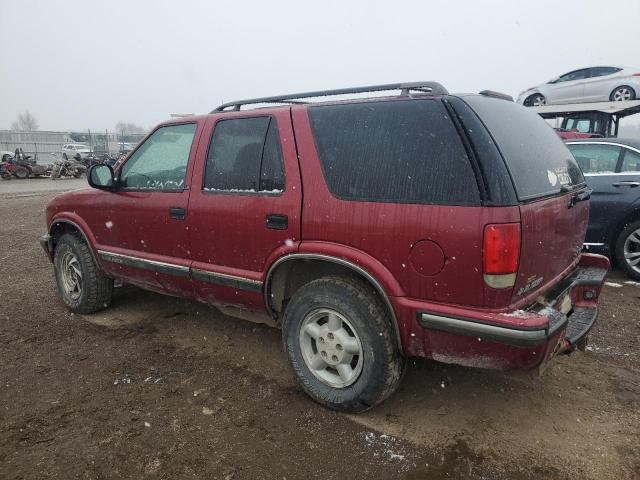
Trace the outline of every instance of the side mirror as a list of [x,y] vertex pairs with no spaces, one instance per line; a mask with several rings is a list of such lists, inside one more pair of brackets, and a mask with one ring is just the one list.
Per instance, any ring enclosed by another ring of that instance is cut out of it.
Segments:
[[87,177],[89,185],[93,188],[105,190],[111,190],[115,187],[114,173],[111,166],[104,164],[98,164],[90,167]]

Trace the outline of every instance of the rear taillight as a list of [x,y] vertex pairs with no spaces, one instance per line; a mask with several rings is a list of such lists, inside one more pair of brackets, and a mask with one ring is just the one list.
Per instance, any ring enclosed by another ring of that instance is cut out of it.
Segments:
[[484,280],[487,285],[493,288],[507,288],[512,287],[515,283],[519,263],[520,249],[521,231],[519,223],[509,223],[507,224],[490,224],[485,226],[483,244],[483,268]]

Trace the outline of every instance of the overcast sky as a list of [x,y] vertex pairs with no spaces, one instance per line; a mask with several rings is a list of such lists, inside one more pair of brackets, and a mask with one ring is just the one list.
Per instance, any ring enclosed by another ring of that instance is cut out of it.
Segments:
[[119,1],[56,1],[0,0],[0,128],[8,128],[19,112],[27,109],[38,118],[41,129],[60,130],[111,129],[120,119],[149,127],[175,112],[207,112],[225,100],[320,89],[403,81],[438,80],[453,92],[493,89],[512,94],[575,68],[600,64],[640,65],[640,1],[476,1],[292,1]]

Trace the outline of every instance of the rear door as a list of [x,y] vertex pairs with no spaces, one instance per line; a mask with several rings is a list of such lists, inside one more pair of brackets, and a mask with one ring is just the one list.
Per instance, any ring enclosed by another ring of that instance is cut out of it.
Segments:
[[587,101],[608,101],[610,93],[616,87],[614,74],[622,70],[621,68],[613,67],[594,67],[589,69],[589,76],[584,82],[584,99]]
[[585,143],[572,143],[567,145],[584,174],[588,184],[593,190],[590,204],[589,225],[585,242],[591,244],[604,244],[609,237],[611,228],[617,220],[617,216],[611,214],[617,209],[621,194],[631,190],[614,186],[618,183],[616,171],[622,156],[622,148],[615,145],[583,142]]
[[223,306],[232,305],[248,305],[260,310],[263,306],[262,287],[266,269],[274,259],[281,255],[296,251],[300,238],[300,218],[302,193],[295,146],[289,110],[280,108],[211,116],[202,140],[202,148],[204,152],[195,172],[187,222],[194,283],[198,299]]
[[587,188],[581,171],[572,155],[551,127],[536,114],[512,102],[477,96],[470,96],[464,98],[482,119],[493,137],[504,159],[513,181],[520,204],[521,224],[521,241],[520,262],[516,283],[513,290],[513,300],[517,301],[550,284],[560,275],[567,271],[577,262],[587,230],[589,201],[576,201],[577,193],[583,193]]

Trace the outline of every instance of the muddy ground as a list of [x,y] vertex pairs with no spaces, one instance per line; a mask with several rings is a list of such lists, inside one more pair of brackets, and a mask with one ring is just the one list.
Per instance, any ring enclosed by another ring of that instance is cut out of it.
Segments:
[[165,297],[127,286],[117,289],[112,308],[87,317],[70,314],[57,298],[51,268],[36,240],[44,230],[44,207],[53,194],[28,188],[3,190],[0,183],[0,297],[0,479],[195,479],[399,478],[404,479],[640,479],[640,285],[626,284],[623,275],[613,273],[603,295],[601,314],[587,351],[557,358],[545,372],[505,373],[452,366],[412,359],[400,390],[382,406],[358,417],[333,413],[313,403],[297,388],[282,349],[279,331],[228,317],[205,305]]

